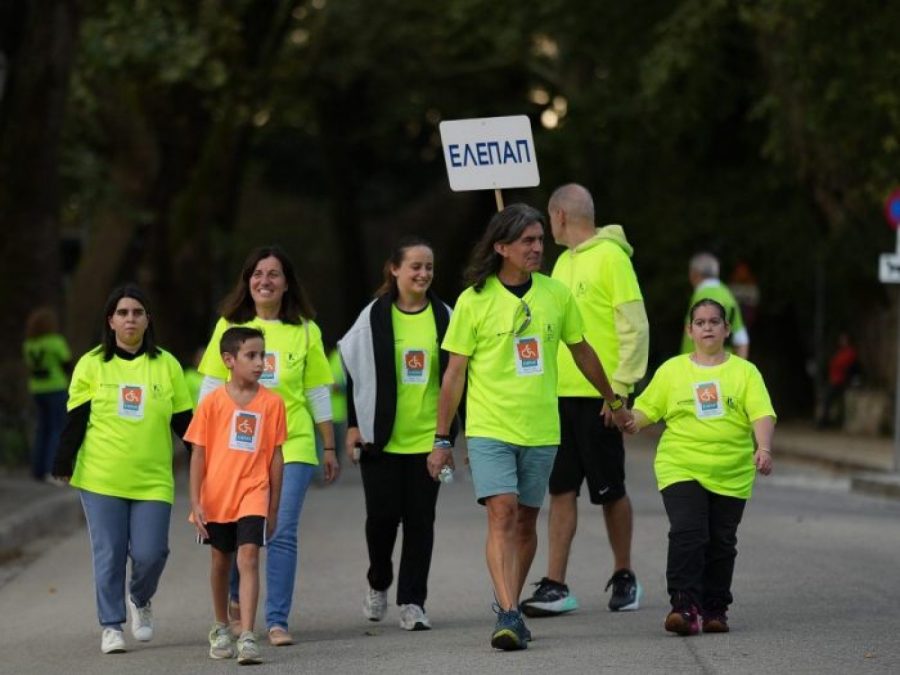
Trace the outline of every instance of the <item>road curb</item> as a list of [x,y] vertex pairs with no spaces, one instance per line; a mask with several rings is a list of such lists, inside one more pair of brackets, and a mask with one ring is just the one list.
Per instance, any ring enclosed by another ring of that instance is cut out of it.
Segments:
[[852,476],[851,481],[851,491],[870,494],[896,499],[900,499],[900,474],[867,472]]
[[80,502],[76,493],[69,489],[61,489],[59,494],[32,503],[20,510],[0,519],[0,559],[17,555],[30,541],[49,534],[70,532],[83,523],[83,514]]

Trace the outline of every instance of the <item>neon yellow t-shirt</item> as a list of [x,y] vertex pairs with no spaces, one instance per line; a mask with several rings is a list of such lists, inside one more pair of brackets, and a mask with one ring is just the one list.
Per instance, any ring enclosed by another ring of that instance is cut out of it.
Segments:
[[395,367],[397,387],[396,412],[391,436],[383,451],[390,453],[405,454],[429,453],[433,447],[439,392],[439,367],[437,331],[431,305],[416,314],[406,314],[392,304],[392,322],[394,334]]
[[196,410],[199,399],[199,395],[202,387],[203,375],[198,372],[195,368],[192,367],[184,369],[184,375],[185,381],[192,403],[193,410]]
[[329,353],[328,358],[334,383],[331,390],[332,419],[334,423],[342,423],[347,421],[347,407],[346,384],[345,375],[341,359],[339,350],[335,348]]
[[532,277],[532,286],[522,299],[515,296],[494,275],[488,278],[481,293],[469,287],[459,296],[442,346],[447,351],[469,357],[466,432],[469,437],[487,437],[522,446],[558,445],[560,436],[557,402],[557,353],[561,341],[571,345],[583,340],[582,320],[573,296],[563,284],[536,272]]
[[713,493],[747,499],[751,496],[754,477],[752,422],[775,413],[761,375],[753,364],[732,355],[719,366],[705,367],[695,364],[688,355],[680,355],[667,360],[656,372],[647,388],[635,401],[634,408],[641,411],[652,423],[662,419],[666,422],[666,428],[660,439],[655,460],[655,470],[660,491],[675,482],[695,480]]
[[95,493],[128,499],[173,502],[174,490],[172,463],[173,447],[170,423],[173,413],[191,410],[192,406],[179,362],[170,354],[162,350],[156,358],[151,359],[145,354],[129,361],[116,356],[104,362],[102,347],[84,354],[76,365],[69,390],[68,407],[69,411],[90,401],[90,414],[85,438],[78,452],[70,485]]
[[[644,300],[630,258],[620,245],[611,240],[595,236],[579,245],[575,250],[567,249],[558,257],[551,276],[566,285],[573,293],[585,324],[585,338],[598,354],[607,375],[611,380],[619,365],[619,336],[616,329],[615,308],[622,304]],[[600,394],[579,370],[569,350],[558,350],[559,385],[558,396],[599,398]]]
[[23,347],[23,355],[29,371],[29,391],[33,394],[48,393],[67,390],[68,380],[62,365],[71,360],[70,350],[64,337],[56,333],[50,333],[38,337],[25,340]]
[[[265,361],[265,371],[259,382],[279,394],[285,403],[287,422],[287,440],[282,447],[285,462],[300,462],[317,465],[318,461],[315,447],[313,419],[308,408],[305,389],[325,385],[330,386],[333,382],[329,364],[324,351],[320,328],[311,320],[304,325],[283,323],[279,320],[269,321],[254,317],[251,321],[239,325],[260,329],[264,333],[266,350]],[[231,325],[223,318],[219,318],[198,370],[205,375],[227,380],[230,374],[221,358],[219,343],[223,333]]]

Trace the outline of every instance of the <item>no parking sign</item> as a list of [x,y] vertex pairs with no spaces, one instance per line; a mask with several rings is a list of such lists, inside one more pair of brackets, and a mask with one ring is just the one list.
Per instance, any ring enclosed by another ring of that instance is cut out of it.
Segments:
[[896,188],[888,197],[885,202],[884,211],[886,219],[891,228],[897,232],[897,245],[894,253],[881,254],[879,260],[879,280],[883,283],[891,283],[896,284],[900,283],[900,188]]

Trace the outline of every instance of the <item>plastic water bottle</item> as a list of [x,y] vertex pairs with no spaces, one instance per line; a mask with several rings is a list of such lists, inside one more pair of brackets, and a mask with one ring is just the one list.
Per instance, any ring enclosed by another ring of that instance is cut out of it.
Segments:
[[453,482],[454,474],[454,470],[448,465],[444,465],[441,470],[439,474],[439,481],[444,484],[448,484]]

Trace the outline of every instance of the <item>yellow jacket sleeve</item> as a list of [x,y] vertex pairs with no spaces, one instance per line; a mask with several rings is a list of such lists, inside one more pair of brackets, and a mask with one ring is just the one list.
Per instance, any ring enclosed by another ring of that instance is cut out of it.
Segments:
[[615,307],[615,317],[616,331],[619,338],[619,361],[617,369],[611,376],[611,385],[616,394],[626,396],[634,389],[634,385],[645,375],[648,361],[649,337],[649,325],[643,301],[639,300],[621,304]]

